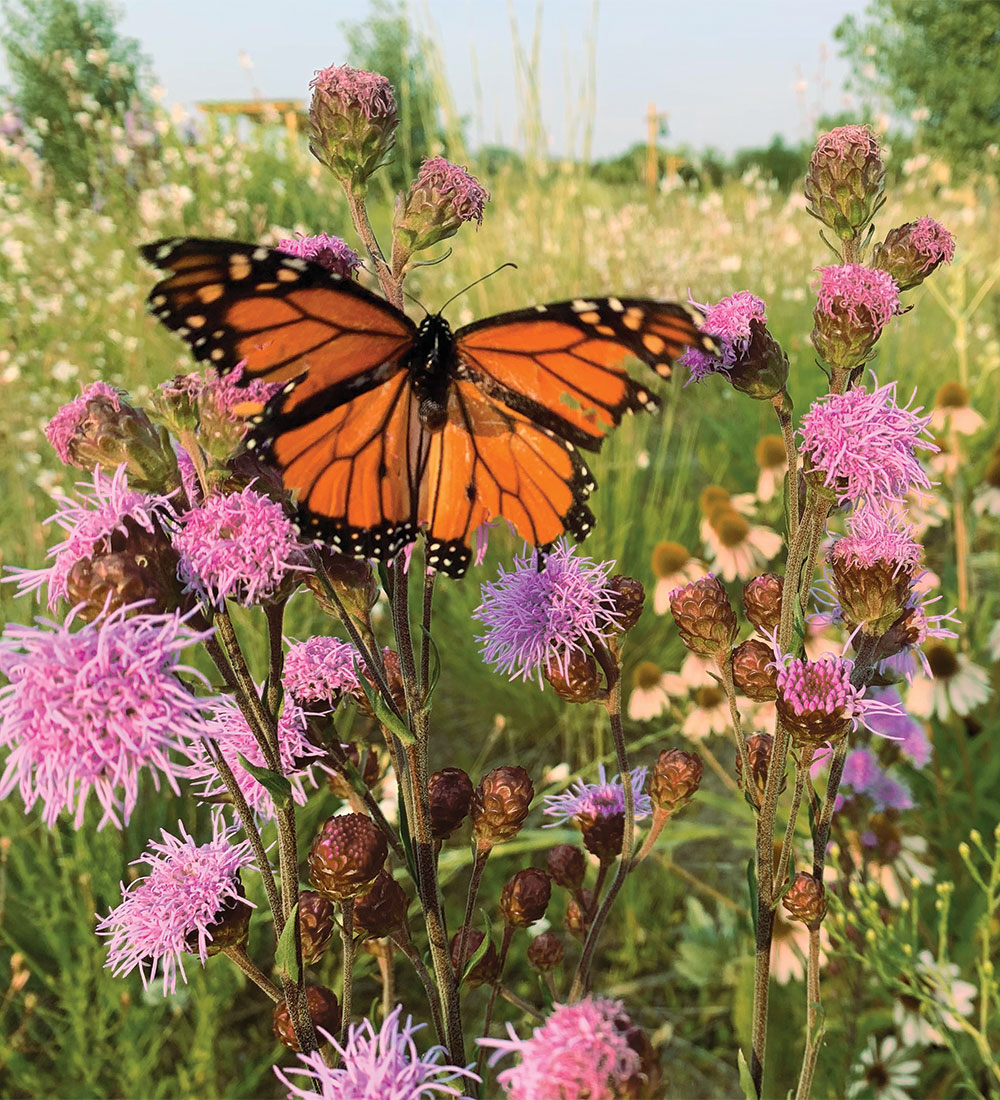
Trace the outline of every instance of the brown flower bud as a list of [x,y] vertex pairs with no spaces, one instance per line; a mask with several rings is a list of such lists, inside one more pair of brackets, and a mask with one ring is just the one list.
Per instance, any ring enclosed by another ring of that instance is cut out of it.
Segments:
[[753,578],[744,585],[743,594],[745,614],[747,618],[759,632],[765,633],[773,631],[780,623],[783,580],[779,575],[768,573]]
[[534,793],[533,785],[527,772],[521,766],[500,766],[484,776],[473,795],[470,812],[478,850],[487,850],[497,843],[511,838],[519,832],[527,816]]
[[623,574],[615,574],[610,579],[607,586],[612,590],[614,606],[620,617],[617,621],[617,629],[625,634],[637,624],[643,609],[645,598],[644,588],[639,580]]
[[[362,759],[359,747],[355,741],[341,746],[346,759],[360,776],[366,787],[371,789],[379,779],[380,767],[378,752],[372,745],[367,748]],[[345,768],[341,768],[335,756],[328,777],[328,787],[332,793],[345,800],[356,793]]]
[[575,891],[581,887],[586,873],[586,858],[582,850],[570,844],[559,844],[550,850],[547,857],[547,868],[550,875],[557,884],[571,891]]
[[298,915],[302,947],[303,961],[308,964],[315,964],[324,956],[329,947],[335,933],[334,906],[330,900],[316,891],[302,890],[299,895]]
[[[746,743],[748,757],[751,774],[751,782],[759,794],[763,795],[766,785],[768,769],[773,746],[773,738],[770,734],[762,732],[748,737]],[[736,772],[740,786],[743,786],[742,762],[738,754],[736,760]],[[785,789],[787,780],[782,779],[781,790]]]
[[584,846],[604,864],[612,863],[621,853],[623,840],[625,815],[623,811],[610,810],[603,812],[582,812],[575,815],[573,819],[580,829]]
[[674,814],[690,802],[702,780],[703,766],[700,756],[695,752],[690,753],[677,749],[665,749],[660,752],[649,779],[648,788],[651,800],[655,808],[669,814]]
[[388,855],[388,844],[385,836],[366,815],[353,813],[328,818],[313,839],[308,856],[309,880],[319,891],[336,901],[344,901],[367,891],[379,873]]
[[565,654],[565,666],[561,668],[558,660],[550,660],[545,671],[545,677],[560,698],[577,703],[589,703],[601,698],[604,693],[602,676],[597,661],[591,653],[581,650],[574,650]]
[[[333,1036],[339,1033],[341,1022],[341,1009],[335,993],[326,987],[311,984],[305,990],[309,1014],[315,1027],[321,1028]],[[286,1000],[282,999],[273,1008],[273,1034],[285,1046],[294,1051],[301,1051],[295,1036],[290,1010]],[[321,1042],[323,1036],[318,1036]]]
[[859,627],[863,633],[874,638],[881,637],[896,621],[905,609],[910,596],[912,581],[917,568],[916,560],[901,560],[895,556],[876,557],[866,552],[860,555],[856,550],[854,538],[839,538],[834,544],[827,558],[832,574],[833,584],[846,621],[852,628]]
[[619,1028],[624,1034],[629,1047],[639,1055],[639,1068],[626,1082],[619,1086],[621,1097],[625,1100],[646,1100],[663,1095],[660,1091],[662,1076],[659,1053],[653,1046],[645,1031],[623,1012],[616,1022]]
[[884,202],[884,168],[877,139],[864,125],[841,126],[820,136],[811,158],[805,184],[808,212],[833,230],[842,241],[857,237]]
[[[499,974],[499,955],[492,941],[466,977],[464,984],[473,988],[494,982]],[[458,974],[479,949],[485,937],[482,931],[470,927],[465,930],[465,959],[460,963],[459,956],[460,944],[462,933],[461,929],[453,935],[450,944],[450,952],[452,964]]]
[[538,971],[544,973],[552,970],[562,962],[565,951],[563,941],[556,935],[549,930],[530,940],[526,953],[529,964]]
[[364,622],[379,596],[378,579],[370,563],[363,559],[354,559],[324,546],[319,552],[323,570],[304,574],[302,580],[312,593],[321,609],[331,616],[339,617],[340,612],[324,581],[328,581],[336,597],[354,619]]
[[473,787],[470,779],[465,771],[459,768],[446,768],[432,774],[428,782],[432,836],[438,840],[446,839],[458,828],[469,814],[473,793]]
[[[209,924],[206,931],[212,937],[205,942],[206,955],[211,956],[217,955],[227,948],[246,945],[249,934],[249,926],[253,909],[246,903],[244,886],[238,872],[236,878],[236,895],[229,897]],[[198,953],[200,949],[201,937],[196,929],[187,936],[185,942],[188,950],[192,953]]]
[[582,942],[585,938],[591,922],[594,905],[594,891],[588,888],[583,888],[577,895],[570,899],[567,905],[565,916],[565,926],[570,934]]
[[685,646],[698,655],[708,657],[720,657],[728,653],[738,633],[737,619],[724,586],[712,573],[672,592],[670,598],[671,611]]
[[736,390],[758,400],[771,400],[785,389],[789,371],[789,362],[779,343],[775,340],[763,321],[753,317],[749,322],[749,338],[743,351],[739,354],[729,370],[722,372]]
[[374,881],[370,890],[355,901],[354,924],[370,938],[378,938],[391,935],[405,926],[409,901],[405,889],[383,868]]
[[531,867],[520,871],[511,877],[503,887],[499,903],[500,910],[505,922],[516,927],[527,927],[544,916],[551,894],[551,882],[546,872],[540,869]]
[[918,286],[943,262],[950,262],[954,253],[954,238],[948,230],[933,219],[925,217],[890,230],[883,242],[875,247],[872,258],[871,266],[884,270],[895,280],[901,292]]
[[818,926],[827,911],[827,899],[823,882],[808,872],[797,872],[791,886],[782,898],[782,905],[792,920],[800,921],[812,927]]
[[774,654],[770,646],[760,639],[749,638],[734,649],[732,659],[732,669],[735,686],[749,699],[760,702],[774,701],[777,691],[777,670],[774,666]]

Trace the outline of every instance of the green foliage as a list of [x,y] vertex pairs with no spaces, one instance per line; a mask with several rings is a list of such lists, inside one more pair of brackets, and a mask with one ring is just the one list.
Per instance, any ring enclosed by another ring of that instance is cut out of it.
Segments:
[[433,155],[448,155],[447,141],[438,114],[439,97],[432,72],[428,46],[412,27],[402,6],[392,0],[374,0],[371,14],[364,22],[344,24],[351,62],[355,67],[379,73],[387,77],[394,90],[400,118],[393,158],[384,170],[393,189],[404,189],[414,177],[422,160]]
[[18,109],[26,127],[51,170],[55,186],[64,196],[82,192],[89,198],[99,189],[106,154],[93,123],[99,117],[109,125],[125,128],[127,112],[142,114],[149,106],[141,87],[147,66],[136,41],[121,35],[116,26],[117,15],[104,0],[4,0],[2,11],[7,23],[2,41],[13,81],[11,101]]
[[794,147],[787,146],[780,135],[776,135],[766,148],[740,150],[732,159],[732,172],[741,176],[748,170],[756,168],[762,176],[775,180],[783,191],[789,191],[794,187],[800,186],[808,166],[811,147],[802,143]]
[[953,160],[956,166],[972,170],[984,168],[984,149],[1000,142],[1000,3],[996,0],[872,0],[864,20],[849,15],[835,31],[853,65],[857,87],[864,92],[884,95],[902,115],[919,112],[922,135],[928,146]]

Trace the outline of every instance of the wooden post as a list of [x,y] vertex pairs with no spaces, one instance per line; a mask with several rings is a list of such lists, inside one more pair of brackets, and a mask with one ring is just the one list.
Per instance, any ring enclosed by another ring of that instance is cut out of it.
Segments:
[[650,101],[647,112],[647,138],[646,161],[646,184],[651,192],[655,192],[658,180],[657,147],[657,141],[659,126],[659,117],[657,113],[655,103]]

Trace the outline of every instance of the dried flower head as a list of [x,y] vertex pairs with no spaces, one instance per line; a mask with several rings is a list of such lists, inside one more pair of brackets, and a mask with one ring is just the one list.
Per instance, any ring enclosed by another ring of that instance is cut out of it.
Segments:
[[554,969],[562,962],[565,952],[565,946],[562,940],[551,931],[545,931],[532,939],[528,946],[526,954],[529,965],[542,973],[546,973]]
[[778,574],[768,573],[750,579],[743,587],[744,608],[747,618],[757,630],[765,634],[774,631],[780,623],[783,580]]
[[164,997],[175,992],[178,973],[185,982],[183,955],[195,951],[204,965],[212,939],[212,928],[220,913],[232,904],[253,908],[240,889],[239,869],[252,865],[250,842],[233,843],[239,826],[226,827],[219,811],[212,818],[212,840],[199,845],[179,821],[177,838],[163,829],[160,841],[150,841],[148,849],[134,864],[147,863],[150,873],[122,887],[123,901],[97,922],[97,934],[108,937],[108,959],[106,965],[119,977],[138,969],[145,989],[161,974]]
[[336,929],[334,904],[320,893],[310,890],[301,890],[299,894],[298,909],[303,961],[310,965],[315,964],[325,955],[333,939]]
[[515,927],[527,927],[544,917],[551,895],[551,880],[546,872],[537,868],[529,867],[515,873],[505,884],[501,892],[499,908],[505,922]]
[[700,756],[695,752],[690,753],[677,749],[663,749],[659,754],[649,780],[649,793],[652,805],[662,813],[673,815],[689,803],[700,786],[704,768]]
[[428,789],[432,836],[438,840],[446,839],[458,828],[469,814],[474,791],[472,783],[466,772],[459,768],[446,768],[432,774],[428,782]]
[[[484,932],[474,928],[467,927],[456,932],[450,941],[450,953],[452,964],[457,972],[462,971],[480,948],[485,937]],[[500,972],[499,955],[494,944],[490,941],[482,955],[464,976],[463,985],[472,988],[485,984],[492,984],[498,977]],[[459,955],[464,931],[465,941],[465,959],[460,962]]]
[[372,939],[393,935],[403,929],[406,923],[409,900],[405,890],[386,870],[381,869],[376,877],[369,890],[358,897],[355,903],[354,917],[356,926]]
[[278,241],[277,247],[280,251],[318,264],[334,274],[344,278],[351,278],[361,266],[361,260],[357,253],[340,238],[322,233],[317,235],[294,238],[283,238]]

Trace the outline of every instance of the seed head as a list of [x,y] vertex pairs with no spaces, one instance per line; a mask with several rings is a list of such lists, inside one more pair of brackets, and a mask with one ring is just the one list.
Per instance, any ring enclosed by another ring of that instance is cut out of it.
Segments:
[[470,812],[478,850],[487,850],[495,845],[516,835],[520,830],[527,816],[535,791],[529,775],[521,766],[500,766],[484,776],[473,795]]
[[527,927],[543,917],[551,896],[551,882],[546,872],[536,868],[528,868],[518,872],[507,881],[502,890],[499,904],[500,910],[505,922],[515,927]]
[[354,813],[330,817],[315,835],[308,854],[309,880],[320,892],[338,902],[367,892],[382,869],[388,854],[388,844],[384,835],[366,815]]

